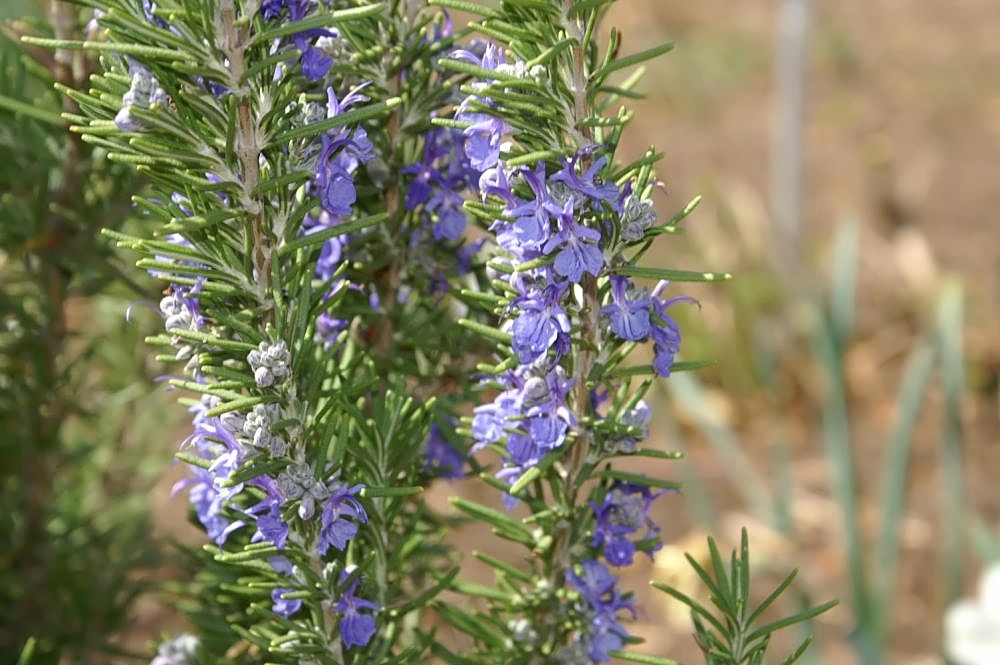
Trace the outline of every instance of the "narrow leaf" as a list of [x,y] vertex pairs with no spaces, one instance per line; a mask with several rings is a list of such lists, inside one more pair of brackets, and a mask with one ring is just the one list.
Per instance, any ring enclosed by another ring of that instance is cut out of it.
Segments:
[[613,273],[620,275],[658,280],[664,280],[684,282],[707,282],[724,281],[732,279],[732,273],[706,272],[653,268],[634,266],[623,266],[612,270]]

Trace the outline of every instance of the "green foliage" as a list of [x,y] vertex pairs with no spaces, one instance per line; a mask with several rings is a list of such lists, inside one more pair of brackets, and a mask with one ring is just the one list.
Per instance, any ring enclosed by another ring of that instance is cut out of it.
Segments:
[[[140,490],[150,485],[148,448],[136,445],[149,421],[132,413],[136,399],[150,388],[133,346],[143,332],[122,318],[130,297],[123,292],[124,280],[108,246],[96,232],[100,226],[119,227],[130,213],[129,197],[140,184],[133,175],[69,133],[60,113],[69,109],[52,84],[80,84],[94,65],[91,57],[26,49],[9,38],[20,32],[48,30],[40,23],[1,25],[0,50],[0,194],[0,432],[0,530],[4,534],[0,560],[0,652],[13,655],[27,645],[23,658],[34,662],[83,662],[108,658],[109,636],[123,625],[131,603],[144,587],[136,574],[158,561],[149,543],[148,507]],[[67,5],[55,8],[78,29],[77,11]]]
[[[734,551],[727,567],[714,540],[708,540],[712,571],[707,570],[688,554],[687,559],[709,592],[714,609],[708,608],[676,589],[654,581],[652,585],[690,607],[695,629],[695,639],[705,655],[706,665],[763,665],[770,643],[771,634],[797,623],[806,622],[835,606],[838,601],[829,601],[818,606],[760,625],[762,616],[789,587],[798,572],[793,570],[757,607],[750,608],[751,596],[749,545],[746,528],[742,530],[739,554]],[[782,661],[783,665],[795,664],[813,641],[810,635]]]

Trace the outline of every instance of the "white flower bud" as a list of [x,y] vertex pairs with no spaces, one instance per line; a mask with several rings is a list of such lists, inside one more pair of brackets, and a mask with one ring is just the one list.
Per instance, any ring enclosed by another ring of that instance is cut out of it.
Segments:
[[301,519],[308,520],[312,518],[315,513],[315,500],[311,495],[307,494],[302,497],[302,499],[298,509],[298,514]]
[[257,385],[264,388],[272,386],[275,381],[274,375],[270,369],[266,367],[258,367],[254,372],[254,378]]
[[270,441],[269,447],[269,451],[272,457],[280,457],[285,455],[288,449],[288,443],[281,437],[277,436],[273,436]]

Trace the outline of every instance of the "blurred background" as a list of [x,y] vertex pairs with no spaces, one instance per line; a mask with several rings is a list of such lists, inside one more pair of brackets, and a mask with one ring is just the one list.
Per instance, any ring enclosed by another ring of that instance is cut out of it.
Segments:
[[[697,554],[706,530],[731,547],[738,542],[740,525],[748,526],[764,594],[791,566],[800,568],[798,590],[815,603],[836,596],[842,604],[813,624],[818,636],[812,663],[942,663],[942,614],[956,596],[973,594],[980,568],[998,557],[1000,434],[997,385],[1000,366],[1000,197],[997,166],[1000,149],[1000,7],[986,0],[857,2],[661,2],[618,2],[611,21],[624,30],[624,52],[635,52],[668,38],[676,49],[651,66],[642,87],[649,97],[636,105],[629,146],[637,153],[653,143],[666,154],[658,170],[666,192],[658,200],[660,215],[671,215],[699,195],[700,207],[683,223],[687,235],[661,240],[656,261],[671,267],[731,271],[735,279],[724,284],[674,286],[699,298],[702,310],[673,308],[685,334],[684,358],[715,358],[714,367],[665,380],[661,395],[673,408],[658,422],[664,447],[684,450],[687,460],[669,470],[687,483],[683,499],[661,500],[659,519],[673,542]],[[698,660],[681,607],[654,595],[648,607],[650,650],[691,663]],[[661,579],[689,584],[688,567],[670,547],[649,570]]]
[[[698,298],[702,308],[673,308],[685,336],[683,359],[714,359],[710,368],[675,376],[657,386],[652,446],[684,451],[685,458],[649,472],[684,481],[684,493],[660,499],[656,509],[667,545],[654,563],[642,561],[626,575],[630,586],[644,588],[650,577],[699,594],[683,550],[704,561],[707,533],[731,549],[747,526],[761,599],[793,567],[801,571],[784,611],[838,597],[842,604],[807,627],[818,635],[806,664],[942,664],[942,616],[950,602],[973,593],[980,569],[1000,555],[1000,184],[1000,7],[989,0],[883,0],[868,3],[627,0],[616,4],[608,23],[621,27],[626,55],[672,39],[677,48],[649,66],[623,150],[631,158],[653,145],[665,153],[656,203],[666,218],[701,196],[681,235],[663,237],[648,261],[667,267],[731,272],[731,282],[671,287]],[[89,66],[84,59],[62,69],[38,54],[25,56],[8,38],[50,29],[5,20],[38,11],[29,0],[9,0],[0,6],[6,37],[0,37],[0,392],[0,660],[10,662],[27,634],[46,635],[36,646],[41,662],[105,662],[139,650],[183,625],[146,593],[147,583],[177,565],[170,542],[202,540],[186,523],[186,501],[168,494],[179,475],[168,460],[185,433],[186,414],[150,378],[163,371],[140,344],[159,318],[140,308],[128,324],[122,314],[141,296],[122,279],[131,257],[112,254],[95,229],[144,224],[120,204],[137,184],[93,147],[72,141],[58,117],[64,103],[51,91],[53,79],[82,86]],[[701,663],[683,608],[658,592],[641,590],[643,651]],[[438,495],[475,490],[462,483],[437,487]]]

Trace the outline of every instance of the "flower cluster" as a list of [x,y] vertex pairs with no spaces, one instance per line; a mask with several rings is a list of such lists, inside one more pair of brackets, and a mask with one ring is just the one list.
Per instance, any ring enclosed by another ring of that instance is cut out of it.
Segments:
[[[251,541],[265,541],[283,551],[293,528],[297,533],[296,542],[304,543],[307,534],[314,534],[310,547],[321,558],[332,548],[343,552],[358,532],[358,525],[367,522],[367,513],[357,497],[362,485],[347,486],[334,471],[325,482],[317,479],[312,467],[303,461],[289,458],[290,446],[272,430],[284,415],[276,404],[260,404],[245,414],[230,412],[212,418],[207,413],[218,405],[218,398],[206,397],[192,407],[195,430],[186,443],[205,464],[191,466],[194,475],[179,482],[174,489],[188,488],[190,501],[209,538],[221,547],[233,532],[248,525],[254,529]],[[286,466],[273,475],[260,475],[244,483],[233,483],[231,475],[259,454],[284,461]],[[299,601],[286,599],[283,595],[296,587],[281,587],[272,594],[274,612],[289,617],[302,605]],[[246,484],[253,487],[265,497],[253,506],[241,508]],[[290,577],[291,566],[284,557],[272,557],[270,562],[276,573]],[[349,588],[352,606],[378,610],[376,605],[353,596],[357,583]]]
[[681,342],[680,332],[676,323],[667,313],[668,307],[679,302],[697,302],[689,296],[679,296],[663,299],[661,295],[669,283],[665,280],[658,283],[651,293],[636,287],[628,278],[612,275],[610,279],[611,285],[612,302],[602,309],[602,314],[607,317],[609,328],[618,338],[628,341],[643,341],[652,340],[654,353],[653,367],[657,375],[665,377],[669,375]]
[[[476,407],[470,424],[476,451],[488,445],[503,445],[503,466],[497,477],[511,484],[551,452],[579,439],[573,431],[586,421],[590,428],[604,419],[596,411],[607,391],[592,390],[589,403],[579,405],[575,382],[580,380],[577,338],[589,333],[588,340],[605,359],[615,343],[652,341],[654,355],[652,370],[659,376],[669,375],[680,344],[679,330],[666,311],[673,303],[692,300],[684,296],[667,299],[662,296],[668,282],[662,281],[650,292],[615,270],[627,262],[622,252],[641,241],[656,221],[651,202],[634,192],[638,184],[630,179],[620,185],[607,179],[609,163],[599,144],[585,145],[556,164],[543,160],[512,166],[503,161],[505,123],[490,114],[493,103],[485,94],[486,82],[469,86],[474,92],[457,110],[456,119],[467,124],[464,147],[469,163],[481,172],[477,185],[486,209],[502,209],[489,226],[498,253],[489,263],[506,299],[500,326],[509,334],[512,368],[488,380],[498,390],[491,402]],[[617,567],[631,565],[638,550],[651,556],[660,547],[659,530],[649,515],[652,502],[663,493],[638,482],[615,481],[590,503],[594,526],[589,547],[593,555],[577,562],[566,579],[580,595],[581,638],[558,655],[567,662],[604,662],[611,651],[621,648],[629,634],[618,621],[620,613],[636,614],[631,600],[621,595],[605,563]],[[639,441],[647,436],[650,414],[647,404],[636,399],[629,408],[616,409],[611,436],[593,437],[605,443],[603,449],[589,451],[591,460],[599,461],[602,456],[634,452]],[[481,58],[464,51],[455,56],[508,76],[528,76],[523,64],[504,65],[502,51],[488,46]],[[582,323],[595,309],[600,315]]]
[[[649,486],[636,483],[616,480],[604,496],[603,501],[599,504],[589,504],[595,515],[596,527],[591,547],[602,548],[604,556],[608,563],[617,567],[631,565],[636,550],[643,551],[650,555],[663,546],[658,538],[659,528],[650,517],[649,510],[654,500],[665,492],[654,492]],[[644,529],[645,531],[640,540],[630,538]]]
[[[217,397],[207,397],[194,407],[194,432],[187,443],[201,463],[192,465],[193,476],[178,485],[189,488],[192,505],[207,534],[220,548],[235,531],[247,527],[252,542],[266,542],[283,551],[290,541],[322,558],[332,550],[343,552],[369,516],[357,497],[363,486],[343,483],[337,470],[312,464],[299,437],[303,427],[296,415],[303,411],[295,395],[292,356],[286,341],[263,341],[247,352],[244,359],[256,387],[266,398],[249,408],[208,415],[221,404]],[[301,225],[304,235],[335,226],[351,215],[356,196],[353,180],[357,168],[375,155],[363,127],[333,129],[320,135],[314,145],[305,146],[302,153],[313,162],[313,176],[306,190],[318,203]],[[331,601],[334,611],[342,612],[342,638],[347,646],[365,645],[374,632],[374,619],[369,612],[379,607],[355,594],[361,578],[357,577]],[[323,243],[315,272],[328,300],[341,289],[352,287],[340,273],[348,238],[334,235]],[[301,609],[301,599],[285,597],[308,582],[295,575],[286,557],[270,557],[273,572],[284,581],[272,591],[272,610],[287,619]],[[203,323],[191,292],[176,286],[160,305],[169,328],[200,328]],[[355,89],[340,101],[330,87],[325,109],[306,108],[306,117],[314,120],[339,115],[345,107],[365,99]],[[327,311],[319,314],[317,333],[329,343],[346,324]],[[265,463],[266,472],[241,482],[233,482],[233,474],[257,463]],[[264,497],[248,506],[247,495]]]
[[421,218],[430,229],[434,240],[457,241],[463,236],[467,222],[464,206],[466,192],[473,190],[477,183],[479,173],[472,165],[463,148],[463,131],[451,128],[442,127],[433,129],[425,136],[424,151],[421,160],[402,169],[402,173],[411,175],[412,179],[407,189],[405,203],[407,210],[420,212]]
[[578,565],[578,570],[570,571],[567,576],[571,585],[580,595],[581,614],[587,623],[578,641],[566,647],[557,657],[567,663],[592,662],[605,662],[610,660],[610,651],[620,650],[629,634],[619,621],[619,612],[628,612],[632,619],[636,619],[636,609],[632,598],[622,595],[617,588],[618,579],[611,575],[606,566],[596,561],[585,561]]
[[[336,30],[325,28],[313,28],[294,33],[285,40],[277,39],[273,47],[275,51],[289,44],[297,51],[302,74],[310,81],[319,81],[325,78],[333,66],[335,56],[343,56],[346,48]],[[265,21],[286,21],[293,24],[305,19],[317,6],[316,0],[264,0],[260,6],[260,13]]]
[[123,95],[121,108],[114,118],[115,125],[121,130],[127,132],[137,132],[146,129],[145,123],[136,117],[133,112],[134,108],[149,109],[167,102],[167,94],[153,75],[144,67],[134,60],[129,62],[129,71],[131,79],[129,90]]
[[[352,215],[357,196],[354,179],[359,166],[375,158],[375,152],[364,128],[359,126],[350,129],[338,127],[321,134],[318,149],[311,144],[303,149],[306,155],[316,154],[311,159],[313,176],[309,185],[310,193],[319,200],[318,209],[307,214],[301,226],[301,232],[306,235],[317,233],[334,228]],[[331,236],[323,242],[315,272],[316,279],[325,286],[324,299],[329,302],[344,289],[364,290],[364,286],[352,283],[341,269],[347,263],[350,235],[345,234]],[[344,109],[368,99],[359,92],[363,85],[348,92],[340,101],[332,87],[327,88],[327,103],[325,107],[309,103],[303,105],[302,121],[306,124],[339,116]],[[325,310],[317,318],[317,335],[328,348],[333,344],[340,332],[347,328],[349,321],[339,317],[333,311]]]
[[289,366],[290,356],[286,345],[282,339],[274,343],[261,342],[258,349],[251,351],[248,355],[247,360],[254,374],[255,381],[258,386],[264,388],[269,387],[283,380],[289,376],[290,370]]

